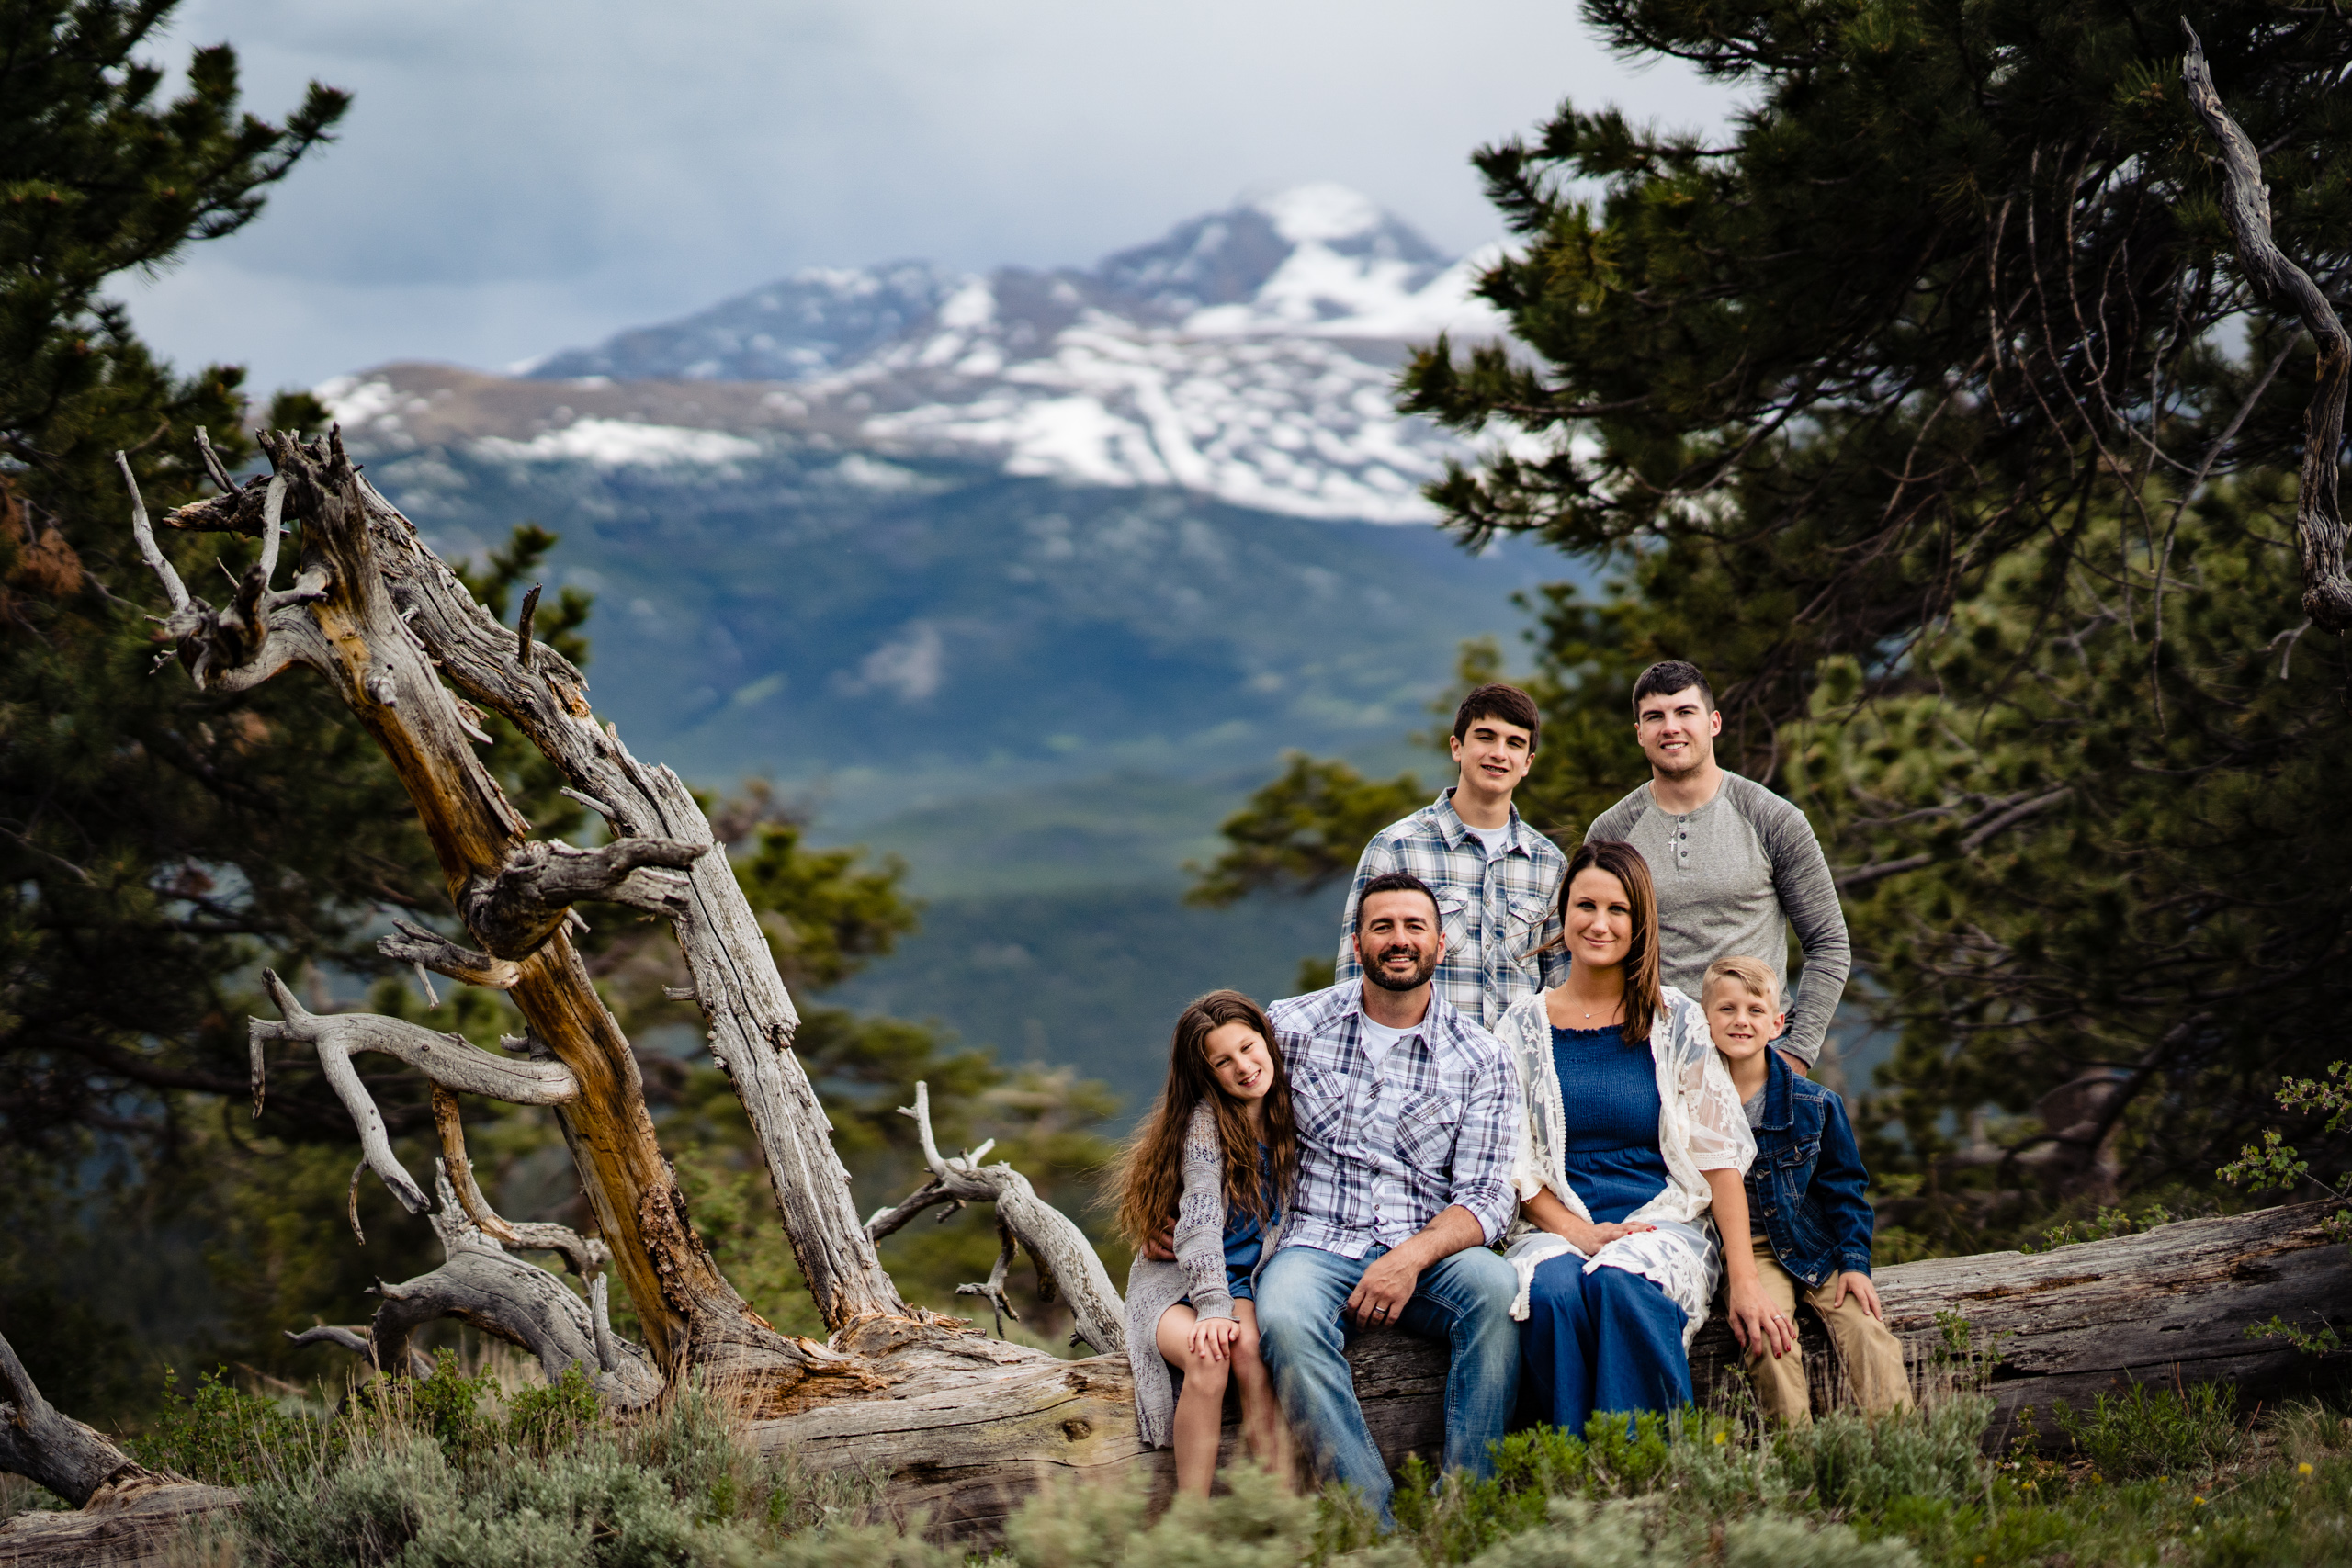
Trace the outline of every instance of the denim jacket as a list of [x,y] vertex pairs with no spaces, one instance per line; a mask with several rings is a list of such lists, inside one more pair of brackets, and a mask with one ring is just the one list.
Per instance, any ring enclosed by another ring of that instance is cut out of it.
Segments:
[[1754,1129],[1758,1153],[1746,1179],[1752,1226],[1760,1227],[1781,1266],[1809,1287],[1821,1288],[1840,1271],[1870,1272],[1875,1213],[1865,1195],[1868,1177],[1840,1098],[1834,1091],[1794,1074],[1776,1050],[1767,1050],[1769,1072],[1760,1122]]

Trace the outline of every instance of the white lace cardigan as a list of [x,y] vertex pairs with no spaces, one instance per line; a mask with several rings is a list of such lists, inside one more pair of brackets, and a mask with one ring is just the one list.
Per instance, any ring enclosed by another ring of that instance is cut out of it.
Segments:
[[[1725,1066],[1713,1045],[1701,1006],[1669,986],[1651,1032],[1650,1044],[1661,1103],[1659,1145],[1669,1179],[1659,1194],[1627,1218],[1662,1227],[1620,1238],[1589,1258],[1584,1268],[1618,1267],[1655,1280],[1685,1313],[1685,1350],[1704,1322],[1721,1269],[1721,1247],[1708,1213],[1713,1194],[1702,1172],[1730,1168],[1745,1174],[1756,1156],[1754,1139]],[[1544,992],[1513,1005],[1495,1030],[1518,1071],[1521,1103],[1521,1134],[1511,1177],[1522,1202],[1547,1190],[1578,1217],[1590,1223],[1590,1212],[1565,1178],[1564,1098],[1554,1058]],[[1513,1318],[1528,1316],[1531,1281],[1537,1265],[1563,1254],[1588,1257],[1563,1238],[1535,1227],[1521,1215],[1505,1235],[1506,1257],[1519,1275]]]

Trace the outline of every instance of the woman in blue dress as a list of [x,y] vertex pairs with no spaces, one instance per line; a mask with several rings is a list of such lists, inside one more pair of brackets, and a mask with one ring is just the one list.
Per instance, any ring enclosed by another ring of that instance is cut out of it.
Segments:
[[[1580,1437],[1594,1412],[1664,1411],[1691,1401],[1688,1351],[1726,1265],[1711,1210],[1739,1237],[1747,1235],[1744,1176],[1756,1148],[1742,1107],[1696,1001],[1660,983],[1657,909],[1647,863],[1630,843],[1589,840],[1573,854],[1564,884],[1562,942],[1572,960],[1567,980],[1513,1007],[1497,1027],[1519,1073],[1523,1111],[1515,1179],[1522,1204],[1505,1243],[1522,1291],[1513,1314],[1523,1321],[1522,1402],[1539,1418]],[[1754,1333],[1778,1342],[1749,1248],[1733,1250],[1728,1309],[1743,1346]]]

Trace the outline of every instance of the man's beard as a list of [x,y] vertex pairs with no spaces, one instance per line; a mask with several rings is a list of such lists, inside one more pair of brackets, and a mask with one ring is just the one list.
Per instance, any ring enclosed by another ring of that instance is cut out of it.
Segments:
[[1378,962],[1365,964],[1365,976],[1374,985],[1393,992],[1411,991],[1428,983],[1434,972],[1438,960],[1434,954],[1419,957],[1409,978],[1403,979],[1394,978],[1380,966],[1387,957],[1401,953],[1414,956],[1417,950],[1402,947],[1392,947],[1378,955]]

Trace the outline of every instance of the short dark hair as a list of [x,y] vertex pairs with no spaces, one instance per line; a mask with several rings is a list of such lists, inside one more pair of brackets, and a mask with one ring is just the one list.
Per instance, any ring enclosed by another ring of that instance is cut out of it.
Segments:
[[1442,912],[1435,894],[1424,881],[1410,873],[1393,871],[1375,875],[1366,882],[1358,898],[1358,922],[1361,926],[1363,906],[1374,895],[1390,892],[1403,892],[1417,893],[1430,900],[1433,912]]
[[1452,734],[1457,742],[1464,737],[1470,726],[1479,718],[1497,718],[1529,731],[1531,752],[1540,739],[1541,713],[1532,698],[1525,691],[1507,683],[1492,682],[1475,687],[1463,700],[1456,711]]
[[1651,695],[1670,695],[1694,687],[1699,691],[1703,706],[1712,713],[1715,708],[1715,699],[1706,677],[1694,663],[1679,660],[1668,660],[1654,663],[1643,671],[1634,683],[1632,701],[1637,718],[1643,698]]

